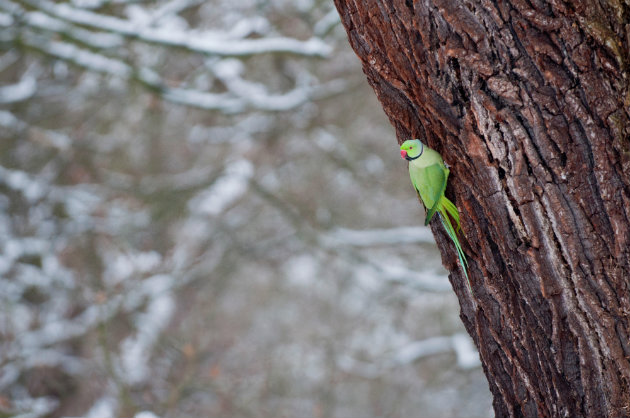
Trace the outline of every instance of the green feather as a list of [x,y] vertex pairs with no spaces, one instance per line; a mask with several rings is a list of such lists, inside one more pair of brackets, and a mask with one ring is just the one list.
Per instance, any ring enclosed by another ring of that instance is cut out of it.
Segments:
[[[454,243],[456,247],[457,252],[460,264],[462,267],[467,280],[468,289],[472,294],[472,289],[470,281],[467,272],[468,265],[467,260],[460,243],[458,239],[455,231],[450,220],[447,210],[443,209],[439,211],[441,221],[449,236]],[[452,203],[445,196],[442,200],[448,201],[455,210],[456,217],[453,218],[459,226],[459,216],[456,209]],[[448,207],[445,203],[444,208]]]
[[458,211],[454,204],[447,198],[444,195],[441,200],[443,201],[443,205],[450,216],[450,217],[454,219],[457,225],[457,227],[456,232],[460,232],[461,228],[460,220]]

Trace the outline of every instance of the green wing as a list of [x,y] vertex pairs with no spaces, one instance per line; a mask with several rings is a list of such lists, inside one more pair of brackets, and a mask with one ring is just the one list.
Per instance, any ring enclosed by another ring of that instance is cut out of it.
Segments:
[[440,198],[444,193],[446,186],[449,170],[439,163],[426,167],[410,171],[412,183],[420,196],[427,210],[427,215],[425,221],[425,226],[429,223],[439,206]]

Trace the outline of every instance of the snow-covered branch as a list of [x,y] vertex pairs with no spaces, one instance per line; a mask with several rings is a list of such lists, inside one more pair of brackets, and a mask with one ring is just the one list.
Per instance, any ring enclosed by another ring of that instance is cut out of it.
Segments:
[[226,168],[224,174],[217,179],[211,186],[190,200],[189,206],[189,210],[193,213],[206,216],[217,216],[245,194],[249,187],[249,180],[254,174],[254,166],[247,160],[241,159],[230,163]]
[[408,286],[419,291],[430,292],[448,292],[452,290],[451,286],[446,275],[436,273],[429,271],[414,271],[406,267],[389,263],[387,264],[383,262],[377,263],[371,263],[384,280],[391,283]]
[[335,26],[340,25],[340,18],[339,14],[335,8],[332,8],[325,16],[314,25],[313,29],[314,33],[318,36],[324,36],[334,28]]
[[330,54],[333,49],[319,38],[314,38],[304,41],[286,37],[268,37],[257,39],[232,39],[225,37],[225,33],[209,31],[195,31],[181,30],[173,27],[159,28],[139,25],[132,21],[77,8],[65,3],[55,3],[44,0],[24,0],[25,3],[63,20],[98,30],[119,34],[129,38],[136,39],[146,42],[165,46],[182,48],[192,52],[225,57],[241,57],[261,54],[278,53],[306,56],[324,57]]
[[5,132],[17,133],[28,132],[28,138],[37,143],[49,147],[54,148],[60,151],[66,151],[70,148],[71,140],[67,135],[51,130],[35,127],[18,118],[10,112],[6,111],[0,111],[0,127],[6,130]]
[[0,86],[0,104],[7,104],[21,102],[28,100],[35,94],[37,87],[37,83],[35,77],[29,74],[25,74],[19,82],[11,85]]
[[225,59],[211,67],[217,76],[228,88],[234,94],[254,109],[273,111],[287,111],[295,108],[313,99],[321,99],[341,92],[347,89],[347,83],[342,80],[333,80],[324,84],[316,84],[305,82],[286,93],[280,94],[274,94],[269,92],[264,84],[247,81],[242,77],[245,67],[241,61],[234,59]]
[[451,287],[446,275],[426,270],[419,272],[414,271],[398,263],[367,257],[358,251],[362,247],[369,247],[379,245],[395,245],[417,243],[431,243],[433,239],[427,227],[411,227],[375,230],[352,230],[340,228],[329,232],[324,232],[311,226],[304,222],[295,209],[261,185],[257,183],[254,189],[276,209],[292,222],[295,228],[300,231],[299,237],[310,243],[316,244],[322,249],[330,252],[348,261],[355,266],[354,271],[357,276],[368,274],[376,275],[382,281],[397,285],[403,285],[419,291],[442,293],[450,291]]
[[434,244],[435,240],[429,228],[425,227],[402,227],[398,228],[361,230],[356,230],[344,228],[337,228],[323,236],[323,239],[332,246],[337,246],[346,245],[358,247],[364,247],[418,243],[425,243]]
[[[140,6],[128,6],[129,19],[108,15],[65,3],[56,3],[45,0],[23,0],[19,2],[0,0],[0,11],[4,11],[7,42],[15,41],[31,49],[90,71],[115,76],[124,80],[137,82],[171,102],[207,110],[218,110],[228,114],[242,113],[248,110],[283,111],[294,109],[306,103],[340,93],[349,87],[342,79],[320,84],[314,77],[301,78],[297,74],[294,88],[280,93],[270,91],[262,84],[245,80],[243,64],[235,59],[219,59],[233,57],[241,59],[254,55],[285,54],[306,57],[327,57],[333,48],[318,37],[305,40],[273,35],[268,21],[260,16],[241,20],[237,25],[225,30],[202,30],[189,28],[185,20],[174,16],[178,13],[201,2],[194,0],[173,0],[152,11]],[[187,88],[183,82],[177,85],[163,75],[157,67],[137,65],[128,57],[131,44],[125,40],[150,46],[181,50],[212,57],[215,62],[209,66],[207,74],[212,78],[207,89]],[[0,93],[0,104],[26,100],[35,93],[36,79],[25,77],[20,84],[3,87]],[[263,37],[250,37],[255,34]]]
[[44,54],[66,61],[88,70],[118,77],[128,80],[135,80],[162,96],[166,100],[179,104],[209,110],[218,110],[228,113],[238,113],[249,109],[269,111],[285,111],[296,108],[313,99],[318,99],[337,94],[346,88],[346,83],[340,80],[334,80],[323,85],[298,87],[291,91],[280,95],[266,93],[256,85],[246,82],[240,78],[230,80],[228,85],[234,89],[224,93],[213,93],[196,90],[170,87],[159,75],[149,68],[135,69],[123,61],[84,49],[69,43],[44,39],[40,37],[24,36],[22,42],[31,48],[39,51]]
[[123,38],[119,35],[110,33],[89,31],[71,24],[64,20],[52,17],[45,13],[38,11],[27,11],[19,5],[9,0],[0,0],[0,8],[10,12],[11,24],[15,24],[17,20],[22,24],[40,30],[59,34],[74,41],[88,46],[91,48],[105,50],[122,46],[123,42]]
[[390,369],[405,366],[430,356],[452,353],[456,354],[456,362],[458,367],[465,370],[481,366],[478,353],[468,335],[462,333],[458,333],[451,336],[440,336],[412,342],[396,349],[390,353],[384,354],[379,358],[369,362],[358,360],[348,355],[340,356],[337,360],[338,366],[346,372],[370,379],[377,378],[381,376]]

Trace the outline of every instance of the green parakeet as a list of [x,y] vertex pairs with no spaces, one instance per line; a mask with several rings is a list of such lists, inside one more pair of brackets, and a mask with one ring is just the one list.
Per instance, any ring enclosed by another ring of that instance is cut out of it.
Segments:
[[[460,263],[464,271],[468,284],[469,290],[472,291],[467,272],[468,263],[456,234],[461,228],[458,210],[455,205],[444,195],[448,177],[450,172],[439,153],[425,145],[418,139],[404,141],[400,148],[401,156],[409,162],[409,171],[412,183],[426,209],[425,226],[429,223],[435,213],[438,212],[441,221],[448,235],[455,244]],[[454,229],[450,218],[455,221],[458,229]]]

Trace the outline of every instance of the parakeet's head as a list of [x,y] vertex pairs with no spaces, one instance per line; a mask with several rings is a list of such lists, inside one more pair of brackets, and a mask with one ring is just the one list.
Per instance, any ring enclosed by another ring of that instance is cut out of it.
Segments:
[[424,148],[423,143],[418,139],[412,139],[404,141],[400,148],[401,153],[401,157],[409,161],[415,160],[422,155]]

